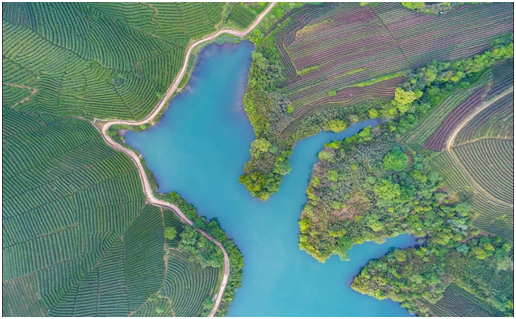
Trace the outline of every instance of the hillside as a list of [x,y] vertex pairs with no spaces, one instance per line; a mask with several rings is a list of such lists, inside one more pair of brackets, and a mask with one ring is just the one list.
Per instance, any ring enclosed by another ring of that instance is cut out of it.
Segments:
[[[319,154],[319,162],[315,165],[307,192],[308,200],[301,213],[299,247],[323,263],[333,253],[345,260],[349,249],[354,245],[373,240],[380,242],[385,238],[407,233],[418,237],[418,244],[413,248],[393,251],[377,260],[370,261],[351,284],[355,290],[381,299],[390,298],[417,315],[458,316],[510,316],[513,312],[513,191],[512,80],[512,58],[512,42],[507,45],[507,52],[494,59],[493,53],[501,48],[494,48],[471,59],[459,60],[452,64],[435,61],[406,75],[406,82],[401,84],[389,106],[398,108],[401,115],[374,128],[367,128],[353,137],[327,144]],[[452,80],[464,66],[469,74],[462,74],[456,81]],[[438,71],[436,77],[428,76],[434,67]],[[410,92],[420,92],[411,96]]]
[[[108,147],[97,130],[83,119],[142,119],[152,110],[171,84],[183,63],[189,42],[233,24],[246,27],[264,7],[217,3],[6,3],[2,5],[3,17],[3,186],[3,290],[3,315],[8,316],[127,316],[207,316],[214,306],[213,299],[220,285],[222,253],[214,244],[179,221],[173,212],[147,204],[137,169],[125,155]],[[225,315],[241,281],[241,254],[216,223],[202,228],[215,233],[231,255],[232,271],[218,314]],[[198,218],[194,209],[191,218]]]
[[[125,316],[137,312],[154,295],[164,295],[157,302],[173,292],[159,293],[165,281],[175,285],[174,291],[190,286],[192,296],[166,303],[165,314],[179,313],[185,315],[201,314],[203,300],[212,296],[218,281],[219,267],[202,268],[199,262],[191,262],[192,254],[181,249],[180,240],[184,227],[172,212],[147,205],[141,189],[140,178],[133,163],[123,155],[108,147],[93,126],[81,120],[18,112],[3,107],[4,124],[3,129],[3,250],[5,258],[3,263],[4,315],[15,316],[55,315],[60,316]],[[172,241],[166,239],[164,230],[172,226],[176,233]],[[145,309],[147,315],[156,314]]]
[[345,261],[352,246],[406,233],[417,237],[417,246],[392,250],[364,266],[350,285],[360,293],[379,299],[392,299],[411,312],[423,316],[514,316],[514,92],[513,3],[279,3],[271,7],[264,3],[3,3],[2,158],[3,316],[225,316],[243,279],[243,255],[215,219],[207,219],[177,193],[157,194],[158,185],[141,156],[121,141],[119,130],[145,130],[155,122],[133,126],[151,114],[162,116],[183,64],[186,72],[178,87],[185,88],[199,48],[186,58],[194,43],[240,41],[230,36],[218,37],[229,29],[243,38],[254,21],[261,22],[247,37],[256,45],[243,103],[256,137],[250,146],[250,157],[239,180],[255,198],[266,200],[279,189],[284,176],[292,170],[289,161],[296,142],[322,131],[341,132],[356,122],[379,118],[379,126],[366,128],[354,136],[322,146],[306,192],[307,199],[299,218],[299,247],[322,263],[335,254]]
[[393,99],[396,89],[410,70],[421,67],[432,60],[449,61],[471,57],[490,48],[492,40],[510,34],[513,28],[513,4],[465,5],[443,15],[434,15],[417,13],[396,3],[373,3],[361,6],[355,3],[326,3],[319,5],[304,5],[283,16],[278,24],[270,26],[264,24],[250,37],[257,45],[244,104],[257,138],[264,145],[274,145],[275,152],[255,152],[252,145],[251,152],[252,158],[246,165],[241,180],[253,195],[264,200],[277,191],[283,176],[289,171],[287,165],[294,142],[322,131],[341,131],[347,126],[371,118],[397,115],[382,112],[381,105]]

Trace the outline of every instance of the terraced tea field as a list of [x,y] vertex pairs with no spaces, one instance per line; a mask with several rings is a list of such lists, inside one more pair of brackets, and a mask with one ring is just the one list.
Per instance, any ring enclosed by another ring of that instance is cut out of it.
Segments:
[[433,145],[428,140],[433,136],[433,140],[439,140],[436,142],[439,146],[435,151],[444,149],[444,143],[442,139],[447,137],[450,132],[449,129],[454,127],[453,125],[461,121],[455,121],[454,111],[456,115],[460,110],[464,111],[463,116],[468,114],[483,101],[482,96],[488,88],[489,82],[492,78],[492,72],[486,70],[472,86],[466,89],[461,89],[448,96],[431,111],[416,127],[405,134],[402,138],[403,142],[415,149],[420,149],[423,145],[428,148],[428,145]]
[[453,151],[463,166],[476,182],[492,196],[506,203],[512,203],[514,196],[514,182],[513,178],[514,174],[513,160],[514,148],[514,140],[502,140],[490,138],[466,144],[459,146],[453,147]]
[[[284,85],[293,107],[293,122],[328,107],[343,107],[368,99],[382,99],[388,101],[393,97],[394,86],[387,83],[383,86],[381,81],[364,93],[347,92],[349,88],[369,81],[374,82],[387,75],[386,80],[393,78],[401,71],[422,66],[431,60],[449,61],[472,56],[486,50],[489,46],[491,40],[511,32],[513,27],[512,14],[512,4],[503,4],[464,6],[453,12],[439,16],[419,14],[404,8],[399,3],[385,3],[369,6],[360,6],[350,3],[327,3],[315,8],[302,7],[295,10],[276,32],[272,32],[288,78]],[[295,129],[295,125],[284,130],[282,135],[289,136]],[[329,98],[329,92],[337,93]]]
[[505,316],[503,313],[487,305],[480,300],[463,289],[452,283],[446,290],[442,299],[440,299],[437,303],[433,304],[426,302],[427,305],[435,316],[444,317],[480,317]]
[[514,94],[511,93],[506,95],[491,106],[481,112],[472,119],[459,133],[455,141],[455,145],[459,145],[477,139],[486,138],[488,137],[506,139],[514,139]]
[[[158,291],[147,299],[145,303],[135,312],[130,315],[139,317],[168,316],[175,316],[186,317],[199,316],[203,308],[203,301],[207,298],[211,298],[216,291],[216,288],[220,280],[219,275],[219,270],[211,267],[204,268],[196,261],[192,261],[190,254],[167,244],[166,265],[166,275]],[[171,211],[165,210],[163,216],[169,216],[179,222],[175,217]]]
[[[511,60],[494,66],[491,72],[487,72],[471,87],[465,90],[461,90],[445,99],[419,123],[417,127],[402,137],[404,143],[420,153],[425,148],[444,151],[430,161],[431,166],[443,175],[448,189],[469,199],[473,212],[477,215],[474,224],[485,232],[501,236],[512,241],[513,237],[514,159],[513,107],[512,76],[513,75]],[[448,140],[453,131],[457,131],[453,141]],[[476,114],[472,117],[467,116],[471,113]],[[466,121],[462,127],[457,126]],[[446,142],[454,144],[451,145],[443,144]]]
[[[182,231],[182,225],[169,210],[164,220],[160,208],[147,205],[136,167],[125,155],[109,148],[92,125],[77,119],[66,119],[43,114],[23,113],[4,107],[2,172],[3,176],[3,273],[4,301],[3,314],[8,316],[41,315],[72,316],[124,316],[139,309],[149,297],[161,289],[167,270],[183,267],[175,273],[179,286],[189,286],[189,295],[201,298],[200,302],[177,298],[173,308],[185,315],[200,314],[203,298],[210,297],[218,283],[218,269],[203,269],[195,262],[184,263],[192,257],[185,252],[170,255],[165,264],[164,225]],[[172,247],[178,245],[176,240],[166,241]]]
[[227,5],[230,6],[229,12],[227,18],[227,22],[229,26],[234,26],[238,29],[244,29],[250,25],[256,18],[258,14],[262,12],[266,8],[266,3],[264,2],[262,3],[232,3]]
[[[152,4],[130,3],[7,3],[3,7],[3,105],[22,110],[68,116],[81,116],[89,119],[98,118],[141,119],[149,113],[172,82],[182,65],[187,45],[191,39],[197,39],[216,30],[214,26],[222,21],[222,3],[160,3]],[[32,88],[36,93],[21,89],[12,91],[15,86]]]

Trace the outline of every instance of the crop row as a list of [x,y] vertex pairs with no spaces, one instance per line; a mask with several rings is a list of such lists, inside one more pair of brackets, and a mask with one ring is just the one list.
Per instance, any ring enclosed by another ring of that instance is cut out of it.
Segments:
[[134,317],[175,317],[172,309],[167,298],[159,298],[153,297],[157,299],[150,301],[146,302],[137,312],[132,315]]
[[445,291],[442,298],[435,305],[429,304],[430,309],[435,315],[440,316],[473,317],[505,316],[502,313],[488,306],[481,300],[454,284],[451,284]]
[[[11,3],[3,6],[3,50],[4,82],[16,85],[29,85],[38,91],[26,102],[15,107],[29,111],[94,118],[115,118],[142,119],[156,103],[175,77],[183,62],[186,46],[190,40],[215,31],[214,25],[221,21],[223,3],[171,3],[151,4],[123,3],[101,4],[71,3]],[[22,92],[8,89],[3,92],[4,104],[12,107]]]
[[[22,104],[16,107],[31,111],[42,111],[54,114],[69,115],[81,115],[88,114],[92,117],[114,117],[119,116],[128,118],[143,117],[147,110],[146,106],[153,105],[157,99],[156,92],[164,92],[166,87],[148,79],[140,78],[135,73],[126,73],[122,74],[118,71],[105,68],[94,62],[89,62],[71,52],[49,42],[31,30],[10,24],[4,20],[4,33],[11,33],[17,35],[4,37],[4,56],[27,69],[39,75],[38,86],[38,93],[30,99],[38,103]],[[179,69],[179,63],[176,58],[175,69]],[[19,44],[25,42],[25,47]],[[158,67],[164,67],[156,63]]]
[[219,270],[211,267],[202,268],[200,264],[196,261],[191,261],[189,255],[182,251],[170,250],[169,255],[166,278],[161,293],[169,296],[172,303],[173,310],[176,316],[198,316],[204,299],[212,296],[213,290],[217,284],[218,278]]
[[495,235],[500,236],[510,241],[513,241],[514,233],[514,226],[513,207],[505,206],[493,202],[482,193],[477,193],[471,201],[471,209],[473,213],[478,214],[478,216],[474,221],[474,225],[483,231]]
[[483,87],[477,90],[452,111],[433,134],[427,139],[423,145],[425,148],[436,151],[440,151],[446,148],[447,139],[457,126],[465,120],[472,111],[481,106],[488,89],[487,87]]
[[151,293],[155,293],[159,288],[163,279],[165,269],[163,259],[164,252],[163,247],[163,230],[161,222],[161,213],[157,207],[147,206],[141,213],[131,226],[123,235],[123,241],[117,238],[109,244],[99,263],[86,267],[84,276],[74,284],[52,309],[51,314],[62,316],[122,316],[139,308]]
[[487,137],[492,137],[513,138],[514,134],[514,106],[513,102],[514,96],[511,92],[479,113],[463,128],[459,132],[455,141],[455,146],[475,139]]
[[327,93],[323,103],[315,105],[308,105],[293,111],[294,120],[281,132],[282,136],[288,136],[294,133],[308,116],[324,110],[340,107],[344,107],[372,99],[389,101],[394,98],[394,91],[397,85],[401,82],[403,78],[399,77],[396,78],[376,83],[370,86],[358,87],[350,87],[339,90],[335,96],[329,98]]
[[455,92],[444,99],[429,113],[425,117],[417,126],[405,134],[402,138],[403,142],[412,145],[423,145],[427,140],[450,115],[450,114],[476,92],[486,86],[491,76],[491,72],[486,72],[481,77],[474,85],[466,89],[461,89]]
[[512,203],[514,196],[514,169],[513,165],[514,155],[514,140],[502,140],[489,138],[458,146],[452,149],[469,173],[475,180],[479,184],[493,196],[508,203]]
[[[78,315],[127,315],[130,306],[137,309],[149,294],[158,290],[164,275],[163,251],[163,228],[159,208],[145,205],[139,177],[130,161],[104,144],[98,132],[88,123],[74,119],[63,119],[48,115],[13,112],[10,108],[3,108],[6,121],[3,126],[4,145],[2,162],[4,175],[3,208],[3,249],[4,253],[3,274],[4,285],[12,283],[19,292],[25,294],[22,279],[35,274],[36,280],[33,286],[45,308],[52,314],[65,316]],[[4,299],[4,306],[20,316],[25,311],[35,311],[30,315],[37,315],[40,310],[29,299]],[[125,290],[130,287],[128,296]],[[27,298],[31,296],[27,289]],[[120,238],[123,233],[124,243]]]
[[503,61],[496,64],[492,67],[493,73],[493,81],[491,89],[486,98],[489,99],[499,94],[500,93],[506,91],[510,87],[514,85],[514,72],[513,59]]
[[396,42],[410,61],[412,67],[417,68],[434,59],[442,61],[455,60],[475,55],[487,49],[491,39],[510,33],[513,28],[513,6],[509,4],[503,4],[470,6],[441,16],[418,14],[404,8],[398,3],[385,3],[377,6],[374,10],[389,30]]
[[3,317],[17,317],[15,316],[28,317],[35,316],[42,317],[46,316],[48,312],[44,305],[38,297],[36,274],[32,273],[9,281],[3,281],[2,283],[3,303],[2,301],[3,306],[2,313]]
[[472,189],[472,187],[467,179],[456,165],[451,156],[449,152],[446,151],[431,159],[429,163],[431,167],[440,173],[445,179],[446,185],[454,191],[459,192],[463,190]]
[[[169,30],[162,26],[156,33],[156,35],[165,37],[170,30],[182,30],[187,37],[195,39],[199,38],[204,35],[215,31],[214,25],[222,20],[222,10],[224,3],[183,2],[185,3],[177,2],[175,3],[155,3],[151,5],[158,11],[157,22],[161,25],[169,26]],[[183,21],[184,24],[179,25],[175,22],[178,21]],[[172,23],[168,22],[170,18],[175,19]],[[163,14],[160,16],[159,11]]]
[[247,6],[241,4],[237,4],[231,11],[231,12],[228,17],[228,20],[234,23],[239,27],[241,28],[245,28],[250,25],[255,18],[256,16],[252,11],[247,8]]

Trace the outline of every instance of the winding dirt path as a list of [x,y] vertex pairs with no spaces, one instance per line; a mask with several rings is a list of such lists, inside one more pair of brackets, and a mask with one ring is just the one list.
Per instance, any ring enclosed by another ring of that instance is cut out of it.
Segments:
[[453,145],[458,134],[461,130],[463,128],[478,114],[491,105],[497,101],[513,91],[513,86],[511,88],[499,95],[495,98],[484,104],[467,117],[463,122],[459,124],[449,137],[446,143],[446,150],[451,154],[452,158],[459,168],[470,181],[475,188],[486,196],[494,202],[506,206],[513,207],[513,205],[500,200],[493,196],[475,181],[475,180],[463,165],[459,159],[453,151]]
[[18,102],[11,106],[11,108],[14,108],[20,104],[21,104],[30,100],[31,97],[37,93],[38,93],[38,89],[22,85],[21,85],[10,83],[3,82],[2,84],[5,85],[18,88],[21,89],[26,89],[31,91],[29,96],[24,98]]
[[[144,190],[150,204],[170,209],[178,216],[181,221],[189,225],[193,226],[193,222],[176,206],[172,204],[154,197],[152,189],[138,155],[114,141],[108,136],[107,131],[111,126],[120,124],[125,125],[137,126],[148,123],[154,119],[166,104],[169,99],[173,95],[186,72],[189,59],[194,48],[202,44],[213,40],[223,34],[227,34],[239,37],[244,37],[260,23],[265,16],[269,13],[277,2],[272,2],[257,18],[248,28],[242,31],[238,31],[230,29],[223,29],[207,37],[190,44],[186,53],[183,66],[181,70],[172,84],[167,91],[165,97],[161,100],[150,114],[141,121],[131,121],[115,120],[104,123],[101,127],[102,137],[109,146],[128,155],[137,166]],[[224,255],[224,271],[222,280],[219,291],[216,295],[214,306],[209,315],[211,318],[215,315],[219,307],[224,292],[226,288],[230,271],[230,264],[228,255],[222,244],[203,230],[195,229],[208,239],[217,245],[222,251]],[[95,122],[103,120],[95,119]]]

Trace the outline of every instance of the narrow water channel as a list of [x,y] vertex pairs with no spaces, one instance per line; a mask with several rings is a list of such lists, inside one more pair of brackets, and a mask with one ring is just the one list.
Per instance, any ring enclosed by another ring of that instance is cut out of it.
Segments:
[[243,286],[239,289],[229,312],[229,316],[409,316],[408,312],[397,303],[387,300],[380,301],[358,293],[350,288],[351,280],[369,260],[385,254],[390,247],[406,247],[414,244],[414,238],[405,234],[388,240],[384,244],[368,243],[354,246],[349,255],[350,261],[342,262],[335,255],[323,265],[298,248],[298,221],[302,207],[306,201],[306,190],[313,165],[324,143],[350,136],[369,125],[375,125],[375,121],[366,121],[337,134],[323,132],[297,143],[291,160],[292,170],[282,183],[279,191],[266,202],[253,198],[238,180],[245,163],[250,157],[248,149],[255,136],[243,108],[242,101],[251,62],[252,43],[245,41],[239,44],[209,45],[200,54],[198,64],[186,89],[172,101],[172,105],[157,126],[141,133],[129,132],[126,137],[127,143],[140,151],[158,181],[160,192],[178,191],[184,198],[195,205],[200,213],[210,218],[217,217],[223,229],[234,239],[244,256],[244,271]]

